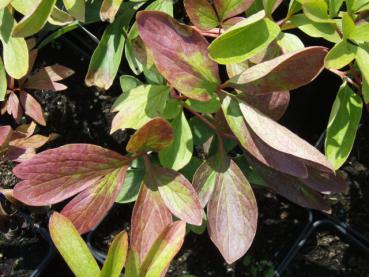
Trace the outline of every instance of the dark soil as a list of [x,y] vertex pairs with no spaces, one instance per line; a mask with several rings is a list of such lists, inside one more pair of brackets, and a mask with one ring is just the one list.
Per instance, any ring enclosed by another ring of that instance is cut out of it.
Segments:
[[[286,200],[262,190],[256,189],[259,211],[259,221],[257,234],[253,244],[247,255],[236,264],[227,266],[216,248],[211,242],[207,234],[197,235],[191,232],[187,236],[184,246],[168,270],[168,276],[272,276],[274,270],[292,245],[307,222],[307,214],[306,210],[293,204]],[[57,40],[52,49],[48,48],[41,51],[38,61],[45,61],[48,65],[59,63],[74,69],[76,74],[64,82],[70,88],[63,92],[32,92],[44,108],[47,116],[47,126],[37,130],[41,133],[55,132],[61,135],[59,139],[49,144],[45,148],[55,147],[69,143],[94,143],[124,153],[124,146],[131,132],[118,132],[109,136],[110,124],[113,116],[109,111],[112,104],[121,91],[117,83],[107,93],[91,88],[86,88],[83,81],[88,65],[87,59],[82,58],[80,53],[63,40]],[[313,234],[306,245],[289,267],[285,276],[369,276],[369,257],[359,252],[330,230],[320,230]],[[363,125],[359,131],[356,145],[349,160],[343,168],[350,186],[349,192],[338,196],[333,207],[333,216],[346,222],[369,238],[369,162],[368,115],[363,113]],[[339,85],[339,79],[328,73],[324,73],[313,83],[292,94],[291,105],[281,122],[313,144],[316,141],[326,125],[332,103]],[[27,226],[23,220],[14,219],[17,232],[11,240],[0,235],[0,276],[28,276],[37,266],[47,253],[47,244]],[[129,225],[132,205],[121,205],[117,204],[92,236],[92,245],[102,251],[106,251],[114,235],[123,229],[129,230]],[[42,276],[73,276],[61,258],[57,255]],[[1,187],[12,188],[18,180],[11,174],[12,163],[0,163]],[[47,218],[47,210],[39,212],[32,210],[28,211],[42,226],[46,226]]]

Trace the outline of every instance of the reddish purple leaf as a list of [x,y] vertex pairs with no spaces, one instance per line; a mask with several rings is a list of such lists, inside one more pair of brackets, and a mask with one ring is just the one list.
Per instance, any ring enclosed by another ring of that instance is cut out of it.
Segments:
[[287,91],[292,90],[307,84],[316,78],[324,68],[324,59],[327,53],[327,49],[325,47],[310,47],[297,51],[285,54],[271,60],[266,61],[249,68],[242,73],[233,77],[222,86],[227,87],[232,87],[247,93],[265,93],[279,91]]
[[214,0],[214,4],[217,11],[218,15],[222,21],[223,21],[229,18],[237,15],[242,13],[248,9],[252,4],[255,0]]
[[96,183],[80,193],[69,202],[64,208],[61,213],[69,218],[80,233],[82,234],[87,232],[98,225],[112,207],[123,184],[128,166],[127,165],[115,170],[95,182]]
[[168,268],[171,261],[174,257],[179,251],[183,244],[186,230],[186,224],[182,221],[177,221],[166,227],[154,243],[142,264],[140,272],[140,276],[164,276],[167,268]]
[[29,116],[39,124],[45,126],[46,126],[46,122],[44,117],[42,108],[35,98],[33,98],[30,94],[23,91],[22,90],[19,94],[21,103],[24,109],[25,114]]
[[152,188],[157,188],[164,202],[169,210],[178,218],[192,225],[201,225],[202,221],[202,208],[196,192],[189,181],[181,174],[171,169],[158,167],[150,164],[146,162],[146,166],[147,176],[145,177],[145,181],[148,186]]
[[0,148],[6,147],[12,135],[13,131],[11,127],[12,126],[7,125],[5,126],[0,126]]
[[276,170],[287,173],[294,176],[301,177],[307,177],[307,169],[303,161],[297,159],[290,155],[277,150],[271,147],[260,139],[247,124],[238,105],[238,101],[234,98],[228,96],[224,98],[222,105],[223,112],[230,128],[246,151],[260,162],[267,166],[274,168]]
[[254,160],[249,160],[250,164],[254,167],[261,177],[267,184],[272,190],[293,202],[303,207],[313,209],[325,211],[329,211],[330,207],[329,203],[323,198],[321,194],[314,190],[308,187],[297,178],[274,170],[263,165]]
[[218,26],[219,25],[219,21],[216,14],[214,9],[208,0],[185,0],[184,3],[187,15],[188,15],[192,23],[199,28],[203,30],[210,30]]
[[208,57],[208,43],[200,33],[188,26],[181,24],[165,13],[156,11],[142,11],[137,14],[137,22],[139,33],[146,46],[150,51],[157,68],[160,73],[168,80],[170,84],[180,92],[189,98],[201,101],[207,101],[211,99],[211,93],[217,92],[220,82],[217,64]]
[[283,126],[279,124],[257,110],[255,109],[245,102],[240,102],[239,105],[241,111],[247,124],[254,133],[258,137],[267,145],[271,148],[275,150],[295,158],[296,161],[300,159],[305,164],[326,172],[330,173],[334,172],[334,168],[323,154],[314,147]]
[[9,96],[8,100],[6,104],[7,106],[7,110],[8,114],[12,115],[12,116],[18,124],[19,123],[23,114],[22,108],[20,104],[19,100],[16,94],[12,92],[11,92]]
[[70,144],[58,148],[47,150],[38,154],[30,160],[16,166],[13,170],[14,174],[19,178],[24,180],[15,186],[14,193],[16,198],[29,205],[38,206],[54,204],[70,197],[84,190],[98,181],[102,177],[125,165],[129,164],[130,159],[112,151],[98,146],[86,144]]
[[208,225],[209,234],[211,239],[217,247],[226,261],[230,264],[242,257],[250,247],[256,232],[258,212],[256,200],[250,185],[236,163],[231,160],[228,169],[222,172],[222,178],[219,178],[215,185],[215,188],[207,207]]
[[64,89],[68,88],[64,85],[57,82],[66,78],[74,74],[74,71],[64,66],[58,65],[54,65],[52,66],[48,66],[43,68],[34,74],[30,77],[28,79],[24,86],[25,88],[34,89],[54,91],[66,90]]
[[173,131],[171,126],[169,122],[162,118],[156,118],[151,120],[134,133],[134,134],[130,139],[126,147],[126,150],[131,153],[147,152],[152,151],[158,152],[163,149],[169,146],[173,141]]
[[158,191],[152,190],[142,183],[140,191],[133,210],[131,222],[131,237],[130,241],[132,249],[137,253],[141,261],[143,261],[151,247],[159,235],[168,225],[172,223],[172,216],[162,199]]
[[21,148],[10,146],[6,153],[6,157],[4,157],[8,160],[19,163],[24,162],[32,158],[36,155],[36,152],[34,148],[23,149]]
[[275,120],[279,120],[283,116],[287,109],[289,104],[290,98],[290,93],[287,91],[283,92],[275,92],[263,94],[244,93],[239,97],[248,103],[252,106],[256,108],[263,113],[267,115],[271,118]]

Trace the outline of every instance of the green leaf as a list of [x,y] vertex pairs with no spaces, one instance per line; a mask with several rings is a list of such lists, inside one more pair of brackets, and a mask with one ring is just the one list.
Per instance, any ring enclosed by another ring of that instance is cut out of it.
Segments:
[[281,32],[277,39],[277,43],[280,47],[283,53],[287,53],[301,50],[305,48],[304,44],[303,43],[298,36],[297,36],[293,34]]
[[12,0],[0,0],[0,9],[1,9],[7,6]]
[[298,27],[301,31],[312,37],[321,38],[323,38],[331,42],[336,43],[340,42],[342,40],[341,39],[335,28],[333,24],[327,23],[319,23],[309,20],[306,16],[302,14],[297,14],[299,15],[295,15],[290,19],[291,23]]
[[356,26],[354,30],[350,33],[349,38],[350,39],[360,43],[363,42],[369,42],[369,23],[363,23],[363,24]]
[[193,149],[193,142],[191,130],[184,113],[183,114],[183,110],[171,123],[173,130],[174,136],[174,140],[172,144],[168,147],[160,151],[159,154],[160,163],[165,167],[171,168],[175,170],[178,170],[184,167],[191,160]]
[[198,146],[202,146],[210,137],[214,135],[214,131],[211,129],[204,123],[195,116],[191,118],[190,117],[189,123],[193,137],[193,141],[194,145]]
[[344,38],[348,38],[350,35],[355,29],[356,28],[355,23],[351,17],[348,13],[343,13],[342,16],[342,26],[343,36]]
[[73,17],[82,22],[85,22],[85,11],[86,7],[85,0],[63,0],[64,5],[68,11]]
[[364,79],[362,81],[362,93],[365,105],[369,103],[369,86],[368,82]]
[[186,224],[182,221],[176,221],[164,229],[151,248],[144,261],[143,261],[139,277],[155,277],[162,276],[169,265],[171,261],[174,257],[179,251],[184,241],[185,231]]
[[218,96],[214,95],[213,95],[210,100],[206,101],[200,101],[189,99],[185,102],[189,107],[198,112],[203,113],[213,113],[217,112],[220,108],[220,101]]
[[221,21],[223,21],[229,18],[237,15],[242,13],[248,9],[254,1],[255,0],[214,0],[214,5],[217,11],[217,13]]
[[113,105],[112,112],[119,112],[114,118],[112,123],[111,132],[112,133],[119,129],[131,128],[138,129],[153,118],[160,116],[164,109],[166,100],[169,94],[169,90],[168,87],[159,85],[141,85],[119,96]]
[[50,15],[57,0],[42,0],[34,10],[31,14],[27,15],[17,24],[15,26],[11,34],[15,37],[27,37],[32,35],[40,31],[46,23],[48,18]]
[[325,63],[325,68],[335,69],[339,69],[344,67],[350,63],[355,59],[355,55],[357,47],[354,45],[350,43],[345,40],[344,40],[334,46],[328,53],[325,58],[324,64]]
[[244,21],[242,21],[217,38],[210,44],[209,49],[210,57],[220,64],[228,64],[241,62],[254,56],[262,51],[278,36],[280,29],[278,25],[269,19],[265,18],[249,23],[250,17]]
[[161,118],[154,118],[148,122],[134,133],[130,139],[126,147],[127,152],[134,153],[141,153],[153,151],[158,152],[166,148],[173,143],[173,131],[171,125],[165,119]]
[[136,201],[139,192],[140,184],[142,183],[145,173],[144,169],[142,168],[130,168],[132,169],[128,169],[123,185],[117,197],[116,202],[124,204],[125,203],[130,203]]
[[369,62],[368,64],[369,58],[369,52],[364,48],[360,46],[358,48],[357,46],[356,57],[356,61],[359,68],[362,74],[363,79],[368,83],[369,83]]
[[118,11],[123,1],[124,0],[103,0],[103,2],[100,9],[100,17],[102,21],[108,21],[111,23],[113,22]]
[[41,0],[12,0],[11,3],[12,6],[15,10],[24,15],[28,15],[32,13],[34,9],[34,7],[38,5],[39,4]]
[[5,70],[3,62],[0,56],[0,101],[4,101],[6,95],[7,89],[7,79]]
[[335,23],[335,21],[329,17],[328,12],[328,5],[326,1],[327,0],[299,0],[302,4],[303,10],[306,17],[315,22],[322,23]]
[[108,253],[102,268],[101,272],[100,277],[119,277],[121,272],[123,269],[126,260],[128,249],[128,237],[127,232],[123,231],[116,235],[112,243],[109,248]]
[[29,65],[29,54],[27,44],[24,38],[16,38],[11,36],[11,32],[16,22],[10,13],[8,9],[4,9],[0,10],[0,22],[4,22],[0,26],[0,39],[2,43],[3,47],[3,53],[4,65],[7,73],[12,77],[16,79],[19,79],[23,77],[27,74]]
[[125,272],[125,276],[134,277],[139,277],[140,267],[140,260],[138,256],[137,252],[130,248],[127,260]]
[[328,158],[334,166],[336,170],[341,167],[348,157],[352,149],[362,114],[363,103],[359,95],[355,94],[353,90],[349,87],[346,82],[341,85],[336,98],[333,104],[328,124],[325,145],[325,152]]
[[94,258],[90,252],[88,247],[81,237],[78,232],[69,219],[58,213],[54,212],[51,217],[49,223],[49,229],[51,238],[55,245],[58,250],[70,268],[77,277],[85,277],[89,276],[94,277],[98,277],[100,274],[100,270],[98,265]]
[[185,0],[184,3],[187,15],[188,15],[192,23],[199,28],[203,30],[210,30],[218,26],[219,25],[219,21],[214,9],[211,5],[207,0]]
[[122,11],[113,23],[106,28],[100,41],[91,58],[87,74],[86,73],[85,82],[87,86],[96,86],[106,90],[110,88],[118,71],[121,62],[125,41],[125,33],[134,14],[133,4],[127,3],[122,4]]
[[130,90],[135,88],[143,84],[140,80],[133,76],[129,75],[122,75],[119,79],[121,88],[122,88],[123,93],[128,93]]
[[344,1],[345,0],[329,0],[329,16],[332,18],[336,17],[339,12],[340,9]]
[[218,65],[209,58],[207,49],[208,43],[200,33],[194,29],[186,25],[181,24],[165,13],[156,11],[141,11],[136,15],[137,24],[140,36],[148,49],[158,70],[172,86],[184,95],[192,99],[202,101],[210,100],[211,94],[217,91],[220,83],[218,69]]
[[[165,108],[163,112],[162,117],[163,117],[167,119],[173,119],[177,117],[178,115],[182,110],[182,101],[176,99],[170,98],[169,98],[166,103]],[[203,103],[205,102],[200,102]]]

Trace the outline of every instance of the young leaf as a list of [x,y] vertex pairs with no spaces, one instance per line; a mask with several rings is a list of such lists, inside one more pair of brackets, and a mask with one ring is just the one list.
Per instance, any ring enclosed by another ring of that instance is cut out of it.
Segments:
[[335,21],[329,17],[328,12],[328,5],[326,1],[327,0],[299,0],[302,4],[303,10],[306,17],[315,22],[322,23],[335,23]]
[[147,152],[151,151],[158,152],[166,148],[173,143],[173,131],[171,125],[165,119],[159,118],[154,118],[136,131],[130,139],[126,147],[126,150],[131,153],[140,153]]
[[222,254],[226,261],[230,264],[242,257],[250,247],[256,232],[258,214],[256,200],[249,183],[235,162],[231,160],[228,167],[221,174],[216,180],[215,188],[207,207],[208,223],[209,236]]
[[118,111],[118,114],[114,118],[112,122],[111,133],[113,133],[118,130],[128,128],[138,129],[152,119],[161,115],[164,110],[166,100],[169,94],[169,88],[161,85],[142,85],[122,94],[113,105],[112,110],[114,112]]
[[40,31],[46,23],[48,18],[50,15],[57,0],[41,0],[40,2],[31,14],[27,15],[17,24],[15,26],[11,34],[15,37],[27,37],[32,35]]
[[171,261],[174,257],[179,251],[184,241],[185,232],[185,228],[186,224],[182,221],[176,221],[171,224],[164,229],[151,248],[142,264],[142,265],[139,277],[153,277],[162,276],[169,265]]
[[359,95],[355,94],[346,82],[341,85],[336,98],[333,104],[328,124],[325,142],[325,152],[328,159],[329,159],[336,169],[341,167],[348,157],[352,149],[361,117],[363,105],[362,100]]
[[214,5],[217,11],[217,13],[221,21],[223,21],[229,18],[237,15],[242,13],[248,9],[252,4],[255,0],[214,0]]
[[325,68],[335,69],[339,69],[344,67],[354,60],[357,47],[354,45],[345,40],[342,40],[342,41],[334,46],[328,53],[325,58],[324,64],[325,63]]
[[144,176],[145,172],[143,168],[135,168],[131,167],[133,168],[128,169],[126,175],[122,188],[117,197],[116,202],[119,203],[130,203],[136,201],[136,200],[138,196],[140,185],[142,183]]
[[79,234],[69,219],[58,213],[54,212],[50,218],[49,225],[50,236],[56,247],[70,268],[77,277],[89,276],[94,277],[98,277],[100,274],[100,270],[98,265],[96,261],[90,252],[88,247]]
[[207,41],[195,30],[188,26],[179,23],[165,13],[156,11],[142,11],[137,14],[137,23],[139,33],[146,46],[150,51],[158,71],[167,79],[170,84],[180,92],[189,98],[201,101],[206,101],[210,99],[210,95],[216,91],[220,82],[217,64],[209,59],[207,49],[208,45]]
[[3,149],[1,148],[6,147],[12,135],[13,131],[11,127],[12,126],[7,125],[5,126],[0,126],[0,149]]
[[0,101],[4,101],[6,95],[7,89],[7,79],[5,70],[3,62],[0,56]]
[[171,123],[173,131],[173,135],[174,139],[172,143],[167,147],[159,152],[160,163],[165,167],[171,168],[175,170],[178,170],[184,167],[191,159],[193,151],[193,141],[191,129],[189,125],[185,115],[182,110],[177,116]]
[[360,43],[363,42],[369,42],[369,23],[363,23],[363,24],[356,26],[354,30],[348,35],[349,39],[353,40]]
[[280,31],[279,26],[269,19],[265,18],[254,21],[249,18],[242,21],[217,38],[210,44],[209,49],[210,57],[220,64],[228,64],[241,62],[254,56],[264,50],[278,35]]
[[38,154],[30,160],[16,166],[13,171],[18,178],[23,179],[14,189],[14,194],[17,199],[29,205],[40,206],[54,204],[66,199],[78,193],[95,184],[100,178],[129,163],[129,159],[109,150],[94,145],[84,144],[69,144],[58,148],[47,150]]
[[64,85],[57,82],[67,78],[75,73],[73,70],[64,66],[58,65],[44,67],[35,73],[30,76],[24,84],[24,88],[43,90],[56,91],[66,90],[64,89],[68,88]]
[[172,216],[162,199],[158,191],[152,190],[142,183],[138,198],[134,206],[131,221],[131,226],[130,241],[132,250],[134,250],[140,261],[143,261],[151,247],[159,235],[166,227],[172,223]]
[[112,207],[123,184],[128,165],[116,169],[112,172],[99,179],[93,184],[73,198],[63,209],[61,213],[69,218],[73,223],[81,234],[89,231],[98,225]]
[[140,269],[141,264],[137,253],[132,249],[130,249],[128,255],[125,271],[125,276],[134,277],[139,277]]
[[302,50],[285,54],[271,60],[261,63],[249,68],[242,73],[232,78],[223,85],[225,87],[232,87],[247,93],[265,93],[279,91],[286,91],[295,89],[308,83],[315,79],[324,68],[324,58],[327,52],[326,48],[322,47],[309,47]]
[[126,260],[128,249],[128,237],[127,232],[123,231],[116,235],[110,247],[109,248],[108,253],[101,272],[100,277],[119,277],[122,270],[124,266]]
[[362,76],[366,83],[369,83],[369,63],[367,62],[369,59],[369,51],[366,49],[360,46],[361,47],[357,47],[356,56],[356,61],[359,68],[362,74]]
[[326,159],[324,155],[315,148],[283,126],[272,120],[245,102],[240,102],[240,109],[248,125],[257,136],[270,147],[276,150],[301,160],[306,164],[326,172],[335,172],[330,162]]
[[100,11],[100,17],[102,21],[108,21],[111,23],[113,22],[118,11],[123,1],[124,0],[104,0],[101,6]]
[[85,22],[85,8],[86,10],[85,4],[85,0],[63,0],[64,5],[68,11],[73,17],[82,22]]
[[19,125],[21,118],[23,114],[22,108],[20,104],[19,99],[15,93],[13,92],[11,92],[8,98],[7,105],[7,113],[11,115]]
[[305,47],[303,43],[299,37],[293,34],[281,32],[279,36],[278,37],[277,43],[280,47],[283,53],[285,54],[291,52],[298,51],[304,49]]
[[110,88],[118,71],[121,62],[125,41],[125,33],[133,16],[135,11],[133,8],[134,3],[124,3],[122,7],[122,11],[112,24],[107,26],[101,39],[91,58],[87,74],[86,73],[85,82],[87,86],[95,86],[106,90]]
[[12,30],[16,22],[12,16],[7,8],[5,8],[0,10],[0,21],[4,23],[0,25],[0,39],[2,43],[3,49],[3,59],[5,68],[7,73],[12,77],[16,79],[19,79],[26,75],[28,71],[29,59],[29,53],[28,48],[26,42],[24,38],[16,38],[11,35]]
[[188,15],[192,23],[199,28],[203,30],[210,30],[218,26],[219,22],[218,21],[217,14],[216,14],[214,9],[208,1],[209,0],[185,0],[184,3],[187,15]]
[[163,168],[146,163],[145,169],[146,167],[147,174],[145,178],[145,182],[150,188],[154,188],[158,190],[164,202],[169,210],[178,218],[192,225],[201,225],[202,219],[201,210],[201,206],[196,192],[189,181],[181,174],[173,170],[167,168]]
[[323,38],[331,42],[336,43],[340,42],[341,40],[340,36],[335,28],[333,24],[327,23],[319,23],[309,20],[305,15],[301,14],[296,14],[298,15],[295,15],[290,19],[292,24],[293,24],[298,27],[301,31],[312,37],[321,38]]
[[307,177],[307,169],[303,162],[289,155],[276,150],[265,143],[253,132],[246,122],[239,107],[238,102],[233,97],[227,96],[223,99],[222,108],[225,118],[230,128],[237,138],[244,149],[257,160],[263,164],[276,170],[298,177]]
[[46,126],[46,122],[44,117],[42,108],[35,98],[33,98],[30,94],[23,91],[22,90],[19,94],[20,101],[24,109],[25,114],[29,116],[35,121],[39,124],[43,126]]

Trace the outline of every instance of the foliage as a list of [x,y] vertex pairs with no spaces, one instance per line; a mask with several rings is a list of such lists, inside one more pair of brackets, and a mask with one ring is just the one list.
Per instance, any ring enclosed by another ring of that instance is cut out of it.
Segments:
[[[330,211],[329,195],[346,191],[347,186],[337,171],[347,159],[354,144],[356,132],[359,127],[363,108],[369,104],[369,25],[368,20],[369,0],[330,1],[322,0],[290,0],[286,16],[280,21],[273,20],[274,12],[283,2],[276,0],[184,0],[183,6],[191,23],[185,25],[173,16],[173,0],[87,1],[12,0],[0,2],[0,36],[3,52],[0,62],[0,96],[3,101],[2,114],[8,112],[19,123],[23,112],[40,125],[47,124],[40,105],[26,90],[60,91],[66,88],[60,81],[74,73],[71,69],[58,65],[44,67],[32,72],[38,50],[65,33],[81,26],[100,21],[108,22],[86,70],[85,84],[109,91],[124,60],[132,73],[120,77],[122,92],[110,109],[114,115],[110,132],[129,129],[135,130],[123,152],[119,153],[92,144],[69,144],[35,154],[35,150],[52,138],[33,135],[35,125],[22,125],[13,131],[10,126],[2,126],[0,132],[1,150],[8,153],[19,147],[28,156],[14,159],[22,162],[14,168],[14,174],[21,180],[14,188],[14,197],[27,205],[36,206],[53,205],[74,196],[59,214],[54,213],[50,222],[50,232],[58,249],[76,274],[99,275],[100,270],[72,225],[82,234],[97,226],[116,201],[120,203],[135,202],[131,222],[130,245],[125,272],[127,276],[159,276],[164,273],[170,261],[179,250],[184,238],[185,222],[193,230],[206,224],[211,239],[229,264],[243,257],[251,245],[257,229],[258,208],[252,186],[258,186],[275,192],[303,207],[325,211]],[[285,113],[294,90],[314,81],[325,68],[342,79],[327,126],[324,155],[316,148],[277,122]],[[114,243],[101,274],[118,275],[123,265],[112,269],[114,254],[124,256],[128,246],[126,234],[120,234]],[[289,31],[296,28],[314,38],[321,38],[334,45],[330,48],[319,46],[305,47],[300,38]],[[47,37],[37,36],[38,32],[51,32]],[[76,259],[82,261],[86,268],[75,264]],[[59,238],[68,235],[69,242]]]

